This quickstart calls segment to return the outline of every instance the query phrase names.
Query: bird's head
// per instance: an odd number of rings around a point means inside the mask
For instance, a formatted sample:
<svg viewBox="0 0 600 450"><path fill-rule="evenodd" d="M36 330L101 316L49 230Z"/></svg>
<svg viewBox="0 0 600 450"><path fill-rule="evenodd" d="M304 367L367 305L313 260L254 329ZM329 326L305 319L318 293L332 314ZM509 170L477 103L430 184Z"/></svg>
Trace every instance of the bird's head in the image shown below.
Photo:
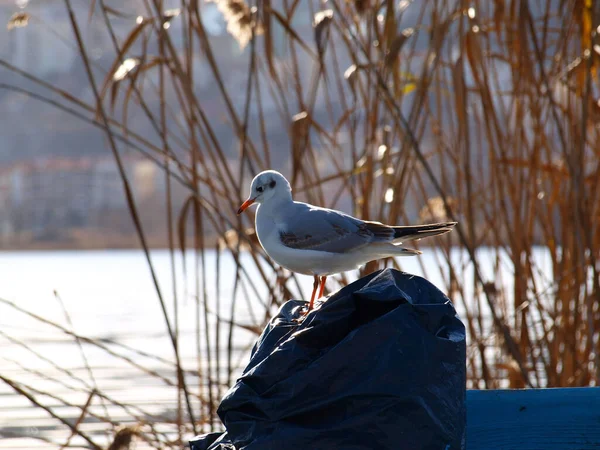
<svg viewBox="0 0 600 450"><path fill-rule="evenodd" d="M277 171L272 170L268 170L260 173L254 178L251 184L251 192L249 197L241 206L236 213L240 214L251 205L255 203L259 204L263 204L267 202L272 202L276 200L291 199L291 186L285 177Z"/></svg>

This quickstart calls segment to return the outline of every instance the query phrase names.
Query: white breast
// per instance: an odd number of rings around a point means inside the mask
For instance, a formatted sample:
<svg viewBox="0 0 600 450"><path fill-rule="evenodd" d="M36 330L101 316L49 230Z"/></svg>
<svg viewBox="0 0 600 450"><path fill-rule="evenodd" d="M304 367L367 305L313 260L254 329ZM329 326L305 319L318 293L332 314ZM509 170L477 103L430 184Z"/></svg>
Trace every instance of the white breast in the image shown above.
<svg viewBox="0 0 600 450"><path fill-rule="evenodd" d="M347 253L343 254L312 250L298 250L283 245L280 238L281 227L272 216L260 212L260 205L256 215L256 231L260 242L268 256L278 264L291 271L307 275L328 275L355 269L369 260L364 254L354 253Z"/></svg>

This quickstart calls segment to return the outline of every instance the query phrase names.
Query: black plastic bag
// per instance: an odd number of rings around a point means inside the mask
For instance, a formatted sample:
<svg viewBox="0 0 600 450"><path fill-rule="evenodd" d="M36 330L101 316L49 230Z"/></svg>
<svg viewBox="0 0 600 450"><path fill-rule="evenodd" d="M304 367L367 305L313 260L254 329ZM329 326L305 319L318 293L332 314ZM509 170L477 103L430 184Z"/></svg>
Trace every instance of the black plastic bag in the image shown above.
<svg viewBox="0 0 600 450"><path fill-rule="evenodd" d="M387 268L354 282L333 295L299 325L296 320L305 301L289 300L266 327L254 348L250 361L243 374L222 400L218 413L227 431L202 436L191 442L192 450L273 450L435 449L447 450L464 448L466 410L465 406L466 360L465 330L448 298L426 279Z"/></svg>

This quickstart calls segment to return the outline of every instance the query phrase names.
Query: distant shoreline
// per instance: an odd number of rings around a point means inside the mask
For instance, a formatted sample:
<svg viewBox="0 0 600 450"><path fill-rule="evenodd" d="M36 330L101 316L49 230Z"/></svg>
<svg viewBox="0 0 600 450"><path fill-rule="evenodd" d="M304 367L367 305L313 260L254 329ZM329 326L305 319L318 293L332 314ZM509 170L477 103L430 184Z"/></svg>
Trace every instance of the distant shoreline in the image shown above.
<svg viewBox="0 0 600 450"><path fill-rule="evenodd" d="M135 235L109 235L105 233L95 233L69 233L69 236L61 239L51 240L36 240L20 236L13 239L8 239L0 240L0 252L31 251L59 251L63 250L67 251L84 250L141 250L142 248L139 238ZM156 250L169 250L169 243L167 237L162 234L158 236L154 235L146 235L146 241L149 249ZM217 245L218 236L210 236L204 238L204 244L205 248L213 248ZM175 236L174 243L175 249L179 249L179 241ZM189 247L193 240L191 237L187 239L187 246Z"/></svg>
<svg viewBox="0 0 600 450"><path fill-rule="evenodd" d="M74 241L38 242L40 241L4 243L0 243L0 253L17 252L56 251L83 251L106 250L142 250L139 239L135 238L119 240L119 243L114 240L103 240L80 242ZM161 237L155 239L147 238L148 248L151 250L170 250L167 239ZM204 239L204 246L205 250L213 250L216 248L218 237L212 237ZM192 239L188 239L186 247L187 251L194 251L193 246L190 246ZM435 247L432 243L423 243L418 246L424 248ZM176 239L174 251L180 250ZM247 245L243 245L241 249L246 250Z"/></svg>

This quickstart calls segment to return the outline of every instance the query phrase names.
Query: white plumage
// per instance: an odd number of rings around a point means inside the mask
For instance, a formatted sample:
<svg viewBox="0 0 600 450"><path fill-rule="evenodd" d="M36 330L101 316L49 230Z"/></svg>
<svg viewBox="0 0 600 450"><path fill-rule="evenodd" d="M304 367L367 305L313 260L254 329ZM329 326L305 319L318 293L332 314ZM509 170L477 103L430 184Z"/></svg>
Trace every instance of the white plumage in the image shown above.
<svg viewBox="0 0 600 450"><path fill-rule="evenodd" d="M317 207L309 204L293 201L289 182L278 172L270 170L259 173L252 181L250 196L238 210L238 215L254 202L260 204L256 213L256 231L260 242L266 253L278 264L294 272L314 276L315 282L309 310L312 308L317 287L321 276L320 297L323 292L326 277L332 274L352 270L372 260L393 256L415 255L421 253L416 250L403 248L400 244L407 241L441 234L451 231L456 222L450 222L413 226L389 226L378 222L364 221L335 210Z"/></svg>

